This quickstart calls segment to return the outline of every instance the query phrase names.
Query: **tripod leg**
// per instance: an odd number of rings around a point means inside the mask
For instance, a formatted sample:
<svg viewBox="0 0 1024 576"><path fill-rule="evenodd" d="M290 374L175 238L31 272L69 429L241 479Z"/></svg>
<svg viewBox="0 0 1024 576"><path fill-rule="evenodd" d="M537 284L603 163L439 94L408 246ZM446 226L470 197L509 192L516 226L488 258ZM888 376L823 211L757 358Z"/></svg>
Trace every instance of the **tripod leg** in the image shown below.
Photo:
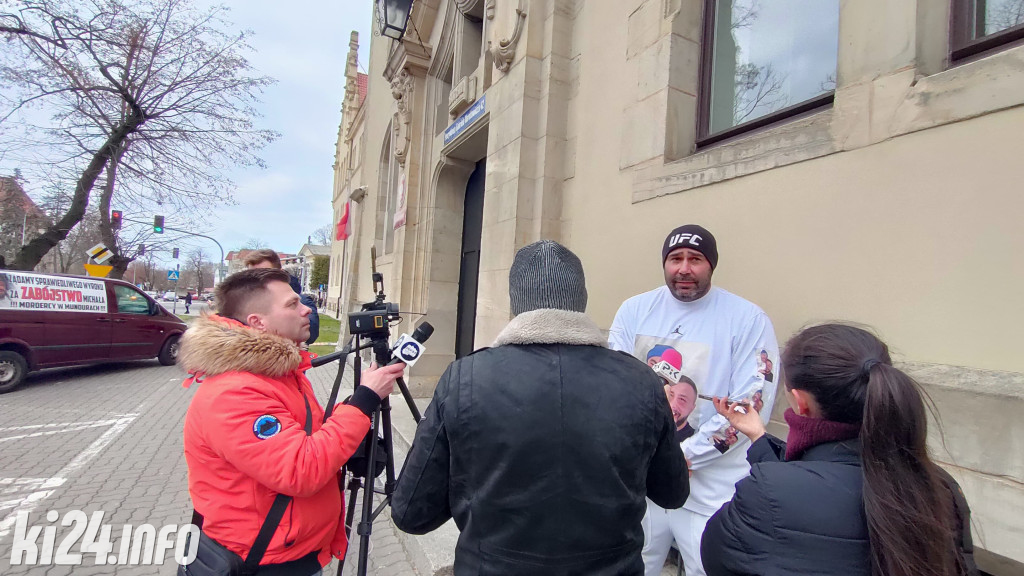
<svg viewBox="0 0 1024 576"><path fill-rule="evenodd" d="M380 426L380 410L374 412L368 446L367 483L364 490L362 517L357 529L360 538L359 561L357 572L358 576L366 576L370 537L372 530L372 516L374 485L374 479L373 472L375 468L378 434Z"/></svg>
<svg viewBox="0 0 1024 576"><path fill-rule="evenodd" d="M385 502L389 499L394 490L395 484L395 472L393 442L393 434L391 416L391 408L389 398L385 398L381 404L381 414L383 430L384 449L386 454L385 481Z"/></svg>
<svg viewBox="0 0 1024 576"><path fill-rule="evenodd" d="M418 424L423 419L408 388L403 378L399 377L396 382L414 418L414 422Z"/></svg>
<svg viewBox="0 0 1024 576"><path fill-rule="evenodd" d="M358 388L360 383L361 371L362 358L358 351L358 345L353 349L356 354L354 358L353 364L354 374L354 389ZM357 337L353 337L354 339Z"/></svg>
<svg viewBox="0 0 1024 576"><path fill-rule="evenodd" d="M362 479L354 474L348 483L349 497L345 519L346 540L351 536L351 531L352 523L355 517L356 502L359 490L362 486Z"/></svg>
<svg viewBox="0 0 1024 576"><path fill-rule="evenodd" d="M355 517L356 501L359 489L362 485L362 479L354 474L348 483L349 497L347 504L347 511L344 519L346 536L346 540L349 540L351 533L351 526ZM342 576L346 559L344 556L339 561L337 576Z"/></svg>

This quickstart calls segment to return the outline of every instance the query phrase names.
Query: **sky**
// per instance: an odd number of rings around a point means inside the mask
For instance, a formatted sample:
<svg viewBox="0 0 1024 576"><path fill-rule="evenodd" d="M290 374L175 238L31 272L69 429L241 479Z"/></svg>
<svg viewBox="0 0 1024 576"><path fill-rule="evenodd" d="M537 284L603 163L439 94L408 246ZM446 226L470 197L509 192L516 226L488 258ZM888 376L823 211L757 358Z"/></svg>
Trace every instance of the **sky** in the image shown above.
<svg viewBox="0 0 1024 576"><path fill-rule="evenodd" d="M279 82L266 90L262 98L260 126L280 132L281 137L260 153L266 164L265 170L255 167L233 172L236 205L212 207L209 222L213 234L227 251L239 248L251 239L258 239L279 252L296 253L316 228L332 223L333 161L345 84L345 69L350 32L356 30L360 35L360 63L364 72L367 66L373 1L369 0L300 0L294 3L277 0L222 0L231 9L228 18L239 27L253 32L250 62L258 72L275 78Z"/></svg>
<svg viewBox="0 0 1024 576"><path fill-rule="evenodd" d="M236 185L233 205L212 205L196 219L186 222L172 213L165 214L165 225L170 228L183 228L217 238L226 254L256 240L282 253L297 253L315 229L332 224L333 163L345 86L345 71L351 31L360 32L359 63L364 74L368 61L374 0L297 0L289 3L278 0L194 0L200 7L219 5L229 8L226 19L234 24L234 31L249 30L253 52L248 54L253 76L270 76L278 81L264 91L257 106L262 117L255 120L257 127L277 131L281 137L259 153L266 165L232 169L227 175ZM185 254L200 246L209 257L216 258L220 252L210 241L192 237L171 242ZM14 166L0 155L0 174L8 174ZM26 191L38 197L40 191L30 178ZM29 112L45 118L49 111ZM158 259L173 264L169 254Z"/></svg>

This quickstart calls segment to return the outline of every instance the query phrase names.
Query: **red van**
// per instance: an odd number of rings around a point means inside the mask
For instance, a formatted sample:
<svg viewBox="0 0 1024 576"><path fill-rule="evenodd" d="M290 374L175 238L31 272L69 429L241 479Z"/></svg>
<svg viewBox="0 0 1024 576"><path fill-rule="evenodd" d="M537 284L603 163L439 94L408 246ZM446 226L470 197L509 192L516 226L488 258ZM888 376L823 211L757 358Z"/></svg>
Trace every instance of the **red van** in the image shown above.
<svg viewBox="0 0 1024 576"><path fill-rule="evenodd" d="M0 393L11 391L21 383L28 372L44 368L71 366L114 361L156 358L164 365L175 364L179 339L188 326L130 283L111 279L64 275L39 274L0 269Z"/></svg>

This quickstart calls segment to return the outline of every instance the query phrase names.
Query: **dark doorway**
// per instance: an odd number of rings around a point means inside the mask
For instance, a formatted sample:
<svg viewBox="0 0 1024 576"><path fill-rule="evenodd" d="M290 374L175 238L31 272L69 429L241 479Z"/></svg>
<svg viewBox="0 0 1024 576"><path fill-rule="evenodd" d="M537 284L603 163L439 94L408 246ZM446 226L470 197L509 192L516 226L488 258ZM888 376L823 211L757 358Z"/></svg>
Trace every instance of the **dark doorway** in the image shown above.
<svg viewBox="0 0 1024 576"><path fill-rule="evenodd" d="M480 250L483 214L486 163L486 159L478 162L468 181L465 197L458 304L456 336L456 359L470 354L474 349L474 341L480 260Z"/></svg>

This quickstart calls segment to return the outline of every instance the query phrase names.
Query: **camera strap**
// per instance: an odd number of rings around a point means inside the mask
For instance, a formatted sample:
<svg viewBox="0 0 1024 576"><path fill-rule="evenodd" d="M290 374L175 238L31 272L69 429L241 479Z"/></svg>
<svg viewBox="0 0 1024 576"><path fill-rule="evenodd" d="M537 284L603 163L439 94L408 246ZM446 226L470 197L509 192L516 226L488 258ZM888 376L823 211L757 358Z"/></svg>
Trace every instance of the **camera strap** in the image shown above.
<svg viewBox="0 0 1024 576"><path fill-rule="evenodd" d="M293 497L278 493L244 561L247 573L254 574L258 569L259 565L288 506ZM302 392L305 405L306 415L304 430L307 436L312 435L312 413L310 404L304 392ZM203 516L194 508L192 518L192 523L201 529L203 522Z"/></svg>

